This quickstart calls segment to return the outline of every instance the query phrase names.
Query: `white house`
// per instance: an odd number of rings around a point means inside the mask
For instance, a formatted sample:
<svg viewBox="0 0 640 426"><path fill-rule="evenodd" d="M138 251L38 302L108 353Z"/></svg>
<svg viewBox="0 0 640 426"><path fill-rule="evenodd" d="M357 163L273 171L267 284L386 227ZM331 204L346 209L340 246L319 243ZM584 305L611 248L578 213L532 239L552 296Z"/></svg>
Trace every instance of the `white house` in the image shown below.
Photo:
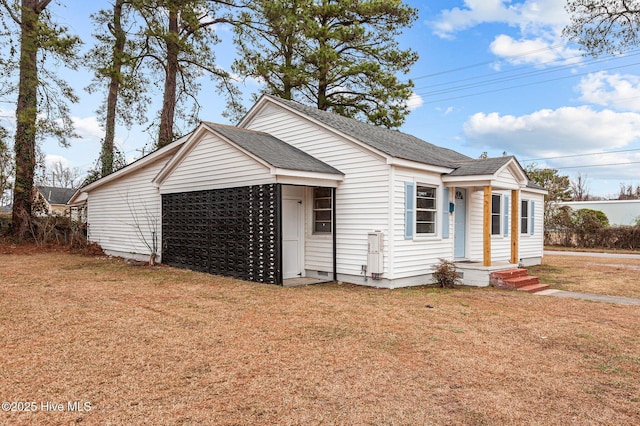
<svg viewBox="0 0 640 426"><path fill-rule="evenodd" d="M456 261L467 285L489 285L489 272L540 263L543 252L543 189L531 184L515 157L475 159L397 131L388 130L272 96L263 96L236 127L203 122L191 133L124 168L77 191L70 203L86 203L88 208L88 237L109 254L127 257L148 257L153 251L166 264L262 282L281 284L292 278L311 277L389 288L430 283L433 267L442 258Z"/></svg>

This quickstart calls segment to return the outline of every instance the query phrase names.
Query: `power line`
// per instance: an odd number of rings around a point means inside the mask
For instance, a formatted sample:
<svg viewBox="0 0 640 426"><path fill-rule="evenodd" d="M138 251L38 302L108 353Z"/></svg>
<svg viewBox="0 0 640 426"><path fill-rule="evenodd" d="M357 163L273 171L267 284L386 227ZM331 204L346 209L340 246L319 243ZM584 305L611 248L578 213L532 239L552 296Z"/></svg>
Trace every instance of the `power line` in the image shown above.
<svg viewBox="0 0 640 426"><path fill-rule="evenodd" d="M520 67L513 69L491 74L486 74L445 82L432 84L414 89L414 91L422 89L433 88L441 86L453 86L453 87L446 88L430 92L425 92L426 95L458 91L467 88L472 88L489 84L497 84L508 81L545 74L562 71L576 67L576 64L565 64L547 68L530 70L533 66ZM627 59L631 57L640 55L640 49L635 51L631 54L620 57L601 59L596 59L580 64L581 66L591 65L604 62L609 62L620 59ZM463 83L471 80L475 83L454 86L457 83ZM528 71L508 76L522 70ZM545 64L551 64L559 61L549 61ZM494 77L490 79L484 79L482 78Z"/></svg>
<svg viewBox="0 0 640 426"><path fill-rule="evenodd" d="M433 77L441 75L448 74L469 69L477 67L491 64L497 62L494 60L490 61L486 61L446 70L441 71L412 78L412 80L416 80ZM517 54L506 56L502 59L506 59L517 58L527 56L546 51L553 50L558 47L566 46L570 43L562 43L558 44Z"/></svg>
<svg viewBox="0 0 640 426"><path fill-rule="evenodd" d="M640 160L635 162L618 163L600 164L585 165L577 166L555 167L553 168L560 169L571 169L584 168L601 167L622 166L627 165L640 164Z"/></svg>
<svg viewBox="0 0 640 426"><path fill-rule="evenodd" d="M597 155L603 155L617 153L640 151L640 147L639 149L631 149L611 151L596 152L592 153L577 154L561 156L550 157L538 158L519 160L521 162L529 162L545 160L558 159L570 158L577 157Z"/></svg>
<svg viewBox="0 0 640 426"><path fill-rule="evenodd" d="M584 72L586 73L575 74L544 80L542 80L515 86L511 86L473 93L429 101L423 101L424 104L438 103L439 102L475 96L491 93L507 90L520 88L566 79L582 76L590 74L592 72ZM609 71L639 65L640 62L602 69L601 71ZM420 96L425 96L429 94L415 93ZM478 87L482 87L482 85L478 85Z"/></svg>

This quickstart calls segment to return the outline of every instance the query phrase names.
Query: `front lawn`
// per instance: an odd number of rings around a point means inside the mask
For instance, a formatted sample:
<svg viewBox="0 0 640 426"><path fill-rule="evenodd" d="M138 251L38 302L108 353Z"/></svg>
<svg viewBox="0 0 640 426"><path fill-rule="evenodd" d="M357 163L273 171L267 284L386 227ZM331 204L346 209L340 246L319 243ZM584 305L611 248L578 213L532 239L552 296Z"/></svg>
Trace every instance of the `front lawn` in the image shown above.
<svg viewBox="0 0 640 426"><path fill-rule="evenodd" d="M429 288L386 290L334 284L289 288L250 283L166 267L133 266L117 260L58 252L16 252L0 246L0 400L15 403L2 406L1 424L232 424L518 424L637 425L640 414L640 308L532 295L488 288L445 290Z"/></svg>

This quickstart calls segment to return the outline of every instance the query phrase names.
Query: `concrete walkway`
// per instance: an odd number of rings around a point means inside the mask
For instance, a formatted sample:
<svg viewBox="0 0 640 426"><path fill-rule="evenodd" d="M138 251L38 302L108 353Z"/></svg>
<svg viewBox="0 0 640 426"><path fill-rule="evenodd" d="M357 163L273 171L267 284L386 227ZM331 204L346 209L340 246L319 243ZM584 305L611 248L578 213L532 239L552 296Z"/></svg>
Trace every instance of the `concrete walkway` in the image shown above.
<svg viewBox="0 0 640 426"><path fill-rule="evenodd" d="M602 295L572 292L553 289L549 289L534 293L537 295L551 296L586 300L626 305L631 305L640 306L640 299L624 297ZM582 252L560 251L555 251L545 250L544 255L556 255L573 256L606 258L617 259L636 259L640 260L640 255L636 254L601 253L593 252Z"/></svg>
<svg viewBox="0 0 640 426"><path fill-rule="evenodd" d="M625 305L633 305L640 306L640 299L624 297L602 295L582 293L551 289L547 289L534 293L534 295L552 296L559 297L594 301L611 303Z"/></svg>
<svg viewBox="0 0 640 426"><path fill-rule="evenodd" d="M558 251L544 250L544 255L553 255L568 256L591 257L607 258L616 259L636 259L640 260L640 254L622 254L614 253L582 252L562 251Z"/></svg>

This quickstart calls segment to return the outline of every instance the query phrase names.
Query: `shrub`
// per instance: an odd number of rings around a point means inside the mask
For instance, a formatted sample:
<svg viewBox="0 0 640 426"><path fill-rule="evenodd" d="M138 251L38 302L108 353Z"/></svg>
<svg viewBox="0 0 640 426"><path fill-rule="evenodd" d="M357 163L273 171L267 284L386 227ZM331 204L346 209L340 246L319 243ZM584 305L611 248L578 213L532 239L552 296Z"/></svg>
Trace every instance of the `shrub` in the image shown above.
<svg viewBox="0 0 640 426"><path fill-rule="evenodd" d="M450 288L461 283L460 278L461 278L460 274L456 271L456 267L454 263L445 259L440 259L440 263L434 267L434 271L433 275L434 283L443 288Z"/></svg>

